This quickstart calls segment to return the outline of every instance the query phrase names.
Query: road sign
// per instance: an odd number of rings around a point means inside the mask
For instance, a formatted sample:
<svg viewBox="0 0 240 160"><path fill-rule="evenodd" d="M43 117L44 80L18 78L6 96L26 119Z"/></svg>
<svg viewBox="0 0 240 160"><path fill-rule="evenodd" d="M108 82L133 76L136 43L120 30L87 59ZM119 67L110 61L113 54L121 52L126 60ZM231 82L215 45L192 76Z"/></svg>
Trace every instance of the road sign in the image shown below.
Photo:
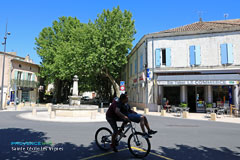
<svg viewBox="0 0 240 160"><path fill-rule="evenodd" d="M125 92L125 81L120 81L120 94L124 94Z"/></svg>
<svg viewBox="0 0 240 160"><path fill-rule="evenodd" d="M120 91L125 91L125 86L120 86Z"/></svg>

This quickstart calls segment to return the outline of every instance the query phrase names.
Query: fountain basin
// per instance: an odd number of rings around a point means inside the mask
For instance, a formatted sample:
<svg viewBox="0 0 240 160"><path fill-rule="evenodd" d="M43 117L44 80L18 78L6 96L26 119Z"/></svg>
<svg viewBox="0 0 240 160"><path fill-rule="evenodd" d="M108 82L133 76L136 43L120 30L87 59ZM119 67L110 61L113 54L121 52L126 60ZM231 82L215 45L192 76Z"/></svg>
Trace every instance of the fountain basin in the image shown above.
<svg viewBox="0 0 240 160"><path fill-rule="evenodd" d="M96 115L98 111L98 106L96 105L84 105L78 106L74 105L76 106L66 105L53 105L52 107L52 111L54 111L56 116L65 117L92 117L96 116Z"/></svg>

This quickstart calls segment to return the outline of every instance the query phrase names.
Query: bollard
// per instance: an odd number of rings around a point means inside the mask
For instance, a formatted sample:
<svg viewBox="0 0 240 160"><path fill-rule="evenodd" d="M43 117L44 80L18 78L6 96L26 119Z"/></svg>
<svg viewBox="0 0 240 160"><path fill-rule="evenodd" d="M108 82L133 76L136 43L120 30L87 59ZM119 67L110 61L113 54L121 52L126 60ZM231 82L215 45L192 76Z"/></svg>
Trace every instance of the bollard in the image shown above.
<svg viewBox="0 0 240 160"><path fill-rule="evenodd" d="M47 103L46 106L47 109L49 107L49 103Z"/></svg>
<svg viewBox="0 0 240 160"><path fill-rule="evenodd" d="M144 114L148 114L149 112L149 108L144 108Z"/></svg>
<svg viewBox="0 0 240 160"><path fill-rule="evenodd" d="M136 112L137 112L137 108L135 107L133 107L133 111Z"/></svg>
<svg viewBox="0 0 240 160"><path fill-rule="evenodd" d="M96 119L96 112L91 112L91 119Z"/></svg>
<svg viewBox="0 0 240 160"><path fill-rule="evenodd" d="M51 111L50 114L50 119L52 119L56 117L56 112L55 111Z"/></svg>
<svg viewBox="0 0 240 160"><path fill-rule="evenodd" d="M166 110L161 110L161 116L165 116L166 114Z"/></svg>
<svg viewBox="0 0 240 160"><path fill-rule="evenodd" d="M185 111L183 111L183 118L188 118L189 114L189 112Z"/></svg>
<svg viewBox="0 0 240 160"><path fill-rule="evenodd" d="M103 108L103 102L101 102L101 108Z"/></svg>
<svg viewBox="0 0 240 160"><path fill-rule="evenodd" d="M33 108L32 111L32 115L35 116L37 115L37 111L36 108Z"/></svg>
<svg viewBox="0 0 240 160"><path fill-rule="evenodd" d="M160 105L158 105L157 108L157 112L160 112Z"/></svg>
<svg viewBox="0 0 240 160"><path fill-rule="evenodd" d="M48 108L48 113L51 113L52 109L52 107L50 105Z"/></svg>
<svg viewBox="0 0 240 160"><path fill-rule="evenodd" d="M211 113L211 119L212 121L216 121L216 113Z"/></svg>
<svg viewBox="0 0 240 160"><path fill-rule="evenodd" d="M104 108L100 108L100 113L103 114L104 114Z"/></svg>
<svg viewBox="0 0 240 160"><path fill-rule="evenodd" d="M21 109L21 104L17 105L17 111L20 111Z"/></svg>

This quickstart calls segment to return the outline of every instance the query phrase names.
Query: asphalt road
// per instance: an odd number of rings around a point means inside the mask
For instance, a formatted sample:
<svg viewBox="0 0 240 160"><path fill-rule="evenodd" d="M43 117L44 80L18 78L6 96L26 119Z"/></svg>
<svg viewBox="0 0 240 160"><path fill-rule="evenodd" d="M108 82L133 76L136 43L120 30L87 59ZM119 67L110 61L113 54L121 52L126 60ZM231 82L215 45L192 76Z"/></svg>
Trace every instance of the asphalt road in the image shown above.
<svg viewBox="0 0 240 160"><path fill-rule="evenodd" d="M124 139L119 148L119 153L105 152L98 149L94 141L94 136L97 129L103 126L109 127L108 122L86 123L72 123L46 122L34 121L16 118L16 115L22 112L0 112L0 160L15 160L20 159L39 160L43 159L44 160L54 159L65 160L89 159L94 160L114 160L135 159L127 149L126 145L127 139ZM167 159L188 160L192 159L196 160L200 159L209 160L207 159L228 160L240 159L240 124L235 124L218 122L191 120L159 117L155 116L147 116L152 128L159 132L150 139L152 147L151 152L145 159L148 160ZM34 148L30 151L18 151L11 147L22 147L10 144L15 142L40 142L53 143L52 147L60 150L56 151L49 150L45 151L34 151ZM138 124L136 128L140 131Z"/></svg>

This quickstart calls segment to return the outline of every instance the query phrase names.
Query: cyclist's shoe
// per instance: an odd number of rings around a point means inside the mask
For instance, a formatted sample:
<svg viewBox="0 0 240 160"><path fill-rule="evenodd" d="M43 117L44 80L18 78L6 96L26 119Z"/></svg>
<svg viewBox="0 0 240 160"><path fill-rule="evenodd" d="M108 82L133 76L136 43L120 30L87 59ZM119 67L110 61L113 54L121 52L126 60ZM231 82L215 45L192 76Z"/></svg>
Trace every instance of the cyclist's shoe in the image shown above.
<svg viewBox="0 0 240 160"><path fill-rule="evenodd" d="M158 131L150 130L148 132L149 135L156 134L157 132Z"/></svg>
<svg viewBox="0 0 240 160"><path fill-rule="evenodd" d="M118 134L122 137L126 138L127 136L122 132L121 132Z"/></svg>
<svg viewBox="0 0 240 160"><path fill-rule="evenodd" d="M114 147L111 143L111 147L114 152L118 152L118 150L117 149L115 145Z"/></svg>
<svg viewBox="0 0 240 160"><path fill-rule="evenodd" d="M152 138L152 136L147 133L143 133L143 137L146 138Z"/></svg>

